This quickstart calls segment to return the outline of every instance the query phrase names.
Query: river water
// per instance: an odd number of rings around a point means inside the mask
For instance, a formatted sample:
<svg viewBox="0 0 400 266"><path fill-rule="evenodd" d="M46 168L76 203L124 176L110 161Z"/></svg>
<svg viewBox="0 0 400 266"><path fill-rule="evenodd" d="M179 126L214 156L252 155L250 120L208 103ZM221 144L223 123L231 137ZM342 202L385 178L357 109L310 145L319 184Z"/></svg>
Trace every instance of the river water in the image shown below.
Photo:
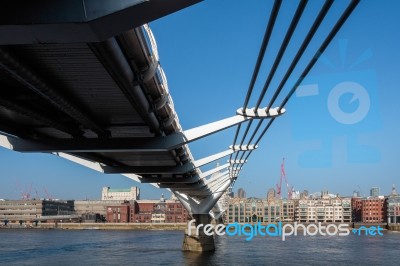
<svg viewBox="0 0 400 266"><path fill-rule="evenodd" d="M81 230L51 230L29 229L5 229L0 231L0 265L149 265L294 265L400 265L400 232L384 232L384 236L358 236L351 234L347 236L291 236L285 241L276 237L254 237L251 241L247 241L241 236L217 236L216 241L216 252L199 254L181 251L183 236L183 231L145 231Z"/></svg>

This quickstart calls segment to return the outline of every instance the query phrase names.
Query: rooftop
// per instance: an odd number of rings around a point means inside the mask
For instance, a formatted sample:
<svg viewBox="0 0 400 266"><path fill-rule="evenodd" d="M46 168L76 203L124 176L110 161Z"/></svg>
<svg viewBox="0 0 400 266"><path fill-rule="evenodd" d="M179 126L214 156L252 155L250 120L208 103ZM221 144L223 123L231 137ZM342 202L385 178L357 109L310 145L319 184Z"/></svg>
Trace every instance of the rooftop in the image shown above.
<svg viewBox="0 0 400 266"><path fill-rule="evenodd" d="M120 189L118 188L112 189L110 188L109 187L108 192L129 192L132 190L129 188L124 188Z"/></svg>

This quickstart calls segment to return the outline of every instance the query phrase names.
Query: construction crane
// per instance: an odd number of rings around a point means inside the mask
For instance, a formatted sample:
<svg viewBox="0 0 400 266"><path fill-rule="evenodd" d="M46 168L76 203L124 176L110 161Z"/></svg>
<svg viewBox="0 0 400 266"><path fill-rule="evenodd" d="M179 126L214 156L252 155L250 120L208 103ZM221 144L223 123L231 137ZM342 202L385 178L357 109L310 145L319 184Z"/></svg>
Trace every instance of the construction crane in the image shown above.
<svg viewBox="0 0 400 266"><path fill-rule="evenodd" d="M46 188L47 187L43 187L43 189L47 198L47 200L53 200L53 195L49 194Z"/></svg>
<svg viewBox="0 0 400 266"><path fill-rule="evenodd" d="M35 196L36 194L35 199L39 200L40 198L40 197L36 188L35 189Z"/></svg>
<svg viewBox="0 0 400 266"><path fill-rule="evenodd" d="M32 186L34 184L31 183L28 191L25 192L25 199L27 200L31 200L31 196Z"/></svg>
<svg viewBox="0 0 400 266"><path fill-rule="evenodd" d="M283 158L281 166L281 171L280 180L279 184L276 184L277 188L277 196L278 198L282 198L282 182L283 178L286 184L288 196L288 199L291 199L292 197L292 188L290 188L288 183L287 180L284 166L285 160L285 158Z"/></svg>
<svg viewBox="0 0 400 266"><path fill-rule="evenodd" d="M21 196L21 200L30 200L31 198L32 183L31 182L29 190L27 189L23 189L18 180L17 178L16 180L17 188L19 189Z"/></svg>

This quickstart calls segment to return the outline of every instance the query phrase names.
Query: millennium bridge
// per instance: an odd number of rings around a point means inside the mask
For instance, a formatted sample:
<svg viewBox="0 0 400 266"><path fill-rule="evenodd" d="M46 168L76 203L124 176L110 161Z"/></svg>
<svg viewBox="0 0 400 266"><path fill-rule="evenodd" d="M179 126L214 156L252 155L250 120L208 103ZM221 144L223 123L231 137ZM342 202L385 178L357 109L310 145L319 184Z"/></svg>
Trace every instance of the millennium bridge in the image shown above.
<svg viewBox="0 0 400 266"><path fill-rule="evenodd" d="M147 23L196 4L201 0L79 0L37 1L7 0L2 3L0 26L0 145L5 148L24 153L50 153L106 174L119 173L135 181L169 189L181 202L198 224L208 224L212 218L218 221L225 210L224 201L220 200L227 191L231 191L244 165L274 121L286 112L285 105L354 10L359 0L350 0L342 11L337 9L333 0L321 0L320 9L312 8L313 18L305 16L307 7L310 3L306 0L291 3L297 6L293 17L284 18L291 21L287 29L276 28L275 22L282 13L282 0L274 0L271 9L265 11L268 20L248 88L243 90L243 106L232 106L232 116L190 129L184 129L179 121L170 92L166 76L160 63L156 39ZM201 158L194 158L189 147L190 143L231 127L236 127L236 132L224 151ZM270 88L271 83L301 19L312 20L310 28L301 31L304 36L289 66L284 65L286 71L277 88ZM327 32L301 74L293 77L292 73L329 12L339 14L336 21ZM267 77L260 77L259 72L274 30L285 32ZM185 232L183 250L205 251L214 249L213 237ZM202 167L227 156L227 163L207 171L201 171ZM257 78L262 79L264 84L259 97L253 91ZM295 84L284 94L283 89L289 78L296 79ZM266 91L273 91L271 98L265 99ZM250 106L250 99L253 95L256 104ZM282 98L282 102L277 103L278 96Z"/></svg>

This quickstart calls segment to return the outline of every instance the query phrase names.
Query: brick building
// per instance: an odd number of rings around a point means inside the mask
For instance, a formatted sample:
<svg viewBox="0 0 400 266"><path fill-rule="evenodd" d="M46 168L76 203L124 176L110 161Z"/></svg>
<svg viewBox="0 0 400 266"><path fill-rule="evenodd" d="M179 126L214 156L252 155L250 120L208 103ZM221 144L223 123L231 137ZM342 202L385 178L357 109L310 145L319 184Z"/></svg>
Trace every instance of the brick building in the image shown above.
<svg viewBox="0 0 400 266"><path fill-rule="evenodd" d="M365 199L362 199L362 206L361 210L362 222L365 223L383 223L387 221L387 212L386 199L383 197L369 197Z"/></svg>
<svg viewBox="0 0 400 266"><path fill-rule="evenodd" d="M378 197L370 197L366 198L358 197L354 197L351 199L352 213L353 222L372 223L383 223L387 222L387 200L382 195Z"/></svg>
<svg viewBox="0 0 400 266"><path fill-rule="evenodd" d="M176 200L165 200L163 195L159 201L155 200L141 200L135 201L135 206L131 210L131 214L130 221L134 223L184 223L190 220L189 215L185 208L182 205L180 201Z"/></svg>
<svg viewBox="0 0 400 266"><path fill-rule="evenodd" d="M362 202L363 198L359 197L354 197L351 199L352 213L352 221L355 222L361 222L362 220Z"/></svg>
<svg viewBox="0 0 400 266"><path fill-rule="evenodd" d="M179 200L165 200L163 195L160 200L140 200L111 205L107 206L107 222L120 223L185 223L191 219Z"/></svg>
<svg viewBox="0 0 400 266"><path fill-rule="evenodd" d="M130 213L132 205L128 203L123 203L123 204L112 206L107 206L107 214L106 218L107 222L118 223L129 223L130 221Z"/></svg>

